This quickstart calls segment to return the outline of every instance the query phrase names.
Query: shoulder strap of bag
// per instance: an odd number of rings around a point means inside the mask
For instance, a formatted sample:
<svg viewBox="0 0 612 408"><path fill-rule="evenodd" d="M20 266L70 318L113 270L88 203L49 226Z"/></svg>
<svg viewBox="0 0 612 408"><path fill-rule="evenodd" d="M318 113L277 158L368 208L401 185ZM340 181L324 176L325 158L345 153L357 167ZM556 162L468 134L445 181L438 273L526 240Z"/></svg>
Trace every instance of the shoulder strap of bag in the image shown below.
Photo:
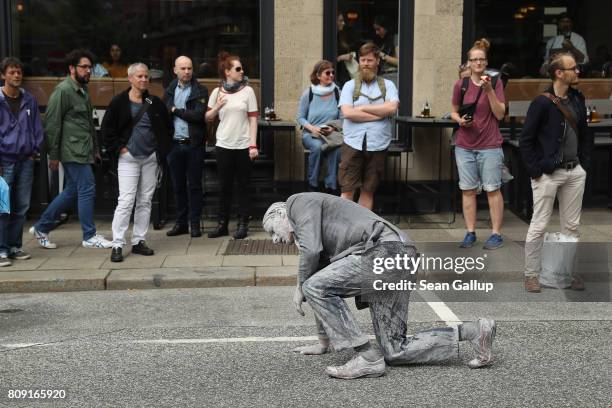
<svg viewBox="0 0 612 408"><path fill-rule="evenodd" d="M141 119L144 115L148 109L151 104L152 106L152 100L148 97L147 96L144 100L142 105L136 115L132 120L128 128L128 133L130 136L128 139L128 143L131 138L133 129L136 125Z"/></svg>
<svg viewBox="0 0 612 408"><path fill-rule="evenodd" d="M379 88L381 92L381 96L384 103L386 96L386 86L385 82L384 77L381 76L377 76L377 81Z"/></svg>
<svg viewBox="0 0 612 408"><path fill-rule="evenodd" d="M359 98L361 91L362 81L360 77L358 75L354 80L354 86L353 99L353 103L357 101Z"/></svg>
<svg viewBox="0 0 612 408"><path fill-rule="evenodd" d="M460 106L464 104L463 103L464 97L468 89L469 85L470 77L464 77L462 82L460 98Z"/></svg>
<svg viewBox="0 0 612 408"><path fill-rule="evenodd" d="M561 105L558 97L548 92L545 92L541 94L546 97L554 103L557 108L558 108L577 134L578 134L578 127L576 122L570 112L566 108Z"/></svg>
<svg viewBox="0 0 612 408"><path fill-rule="evenodd" d="M143 102L142 106L141 107L134 118L132 120L129 126L129 133L131 134L132 130L141 119L144 115L153 102L152 101L149 97L146 97Z"/></svg>

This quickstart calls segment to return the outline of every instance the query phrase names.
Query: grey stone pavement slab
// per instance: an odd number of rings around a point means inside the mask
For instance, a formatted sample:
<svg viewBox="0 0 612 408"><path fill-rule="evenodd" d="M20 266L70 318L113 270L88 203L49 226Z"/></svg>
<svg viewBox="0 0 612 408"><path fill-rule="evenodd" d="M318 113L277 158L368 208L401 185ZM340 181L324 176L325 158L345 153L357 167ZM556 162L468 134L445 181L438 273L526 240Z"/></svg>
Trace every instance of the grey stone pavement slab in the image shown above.
<svg viewBox="0 0 612 408"><path fill-rule="evenodd" d="M154 256L132 255L130 244L124 247L124 262L110 263L110 249L88 249L81 246L81 231L79 223L74 219L50 233L51 238L59 247L53 250L41 248L27 231L31 223L26 223L24 234L24 249L32 254L32 260L14 261L12 266L0 268L0 292L124 289L195 287L250 285L266 286L294 285L299 257L294 255L223 255L231 237L210 239L205 235L194 239L188 235L166 237L167 229L157 230L150 228L147 243L156 251ZM467 250L457 249L457 244L464 236L465 230L462 217L458 213L454 224L443 223L446 217L436 214L401 218L399 226L416 242L419 253L432 257L483 257L486 261L486 270L475 275L468 273L462 278L492 277L500 281L521 281L524 260L523 247L528 225L510 212L506 210L503 229L504 247L494 251L484 251L481 246L490 234L488 211L478 212L477 230L478 244ZM596 258L581 259L582 273L592 271L599 273L612 270L612 211L604 209L585 209L582 217L581 242L606 244ZM249 239L265 239L269 236L261 229L260 220L253 220ZM424 270L420 276L441 279L451 278L455 274ZM101 220L97 223L99 233L111 238L110 220ZM559 216L555 213L547 230L553 232L559 229ZM210 228L213 224L208 221L204 224ZM129 243L131 238L128 233L125 240ZM428 221L428 225L417 221Z"/></svg>

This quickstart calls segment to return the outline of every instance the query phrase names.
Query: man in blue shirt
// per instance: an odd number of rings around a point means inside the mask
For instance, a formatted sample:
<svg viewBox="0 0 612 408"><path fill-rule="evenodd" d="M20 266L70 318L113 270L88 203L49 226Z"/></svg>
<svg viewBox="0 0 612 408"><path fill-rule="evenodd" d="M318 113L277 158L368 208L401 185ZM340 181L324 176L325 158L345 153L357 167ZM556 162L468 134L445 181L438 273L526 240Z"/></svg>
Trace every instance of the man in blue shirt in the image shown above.
<svg viewBox="0 0 612 408"><path fill-rule="evenodd" d="M191 237L198 237L202 236L200 224L203 194L202 187L202 176L204 157L204 141L206 130L206 126L204 117L206 105L208 101L208 92L207 88L199 84L193 76L193 65L191 59L185 56L180 56L175 61L174 72L177 77L168 87L165 92L164 100L173 120L174 125L173 146L167 160L174 190L177 212L177 218L174 227L167 232L167 236L174 236L189 233L188 220L191 225Z"/></svg>
<svg viewBox="0 0 612 408"><path fill-rule="evenodd" d="M392 137L392 125L391 118L397 111L399 100L396 87L391 81L376 77L380 60L380 52L377 46L372 43L366 43L359 49L359 74L357 78L347 82L343 87L339 103L344 119L343 127L344 143L341 148L341 160L339 168L339 179L343 198L353 200L355 190L360 189L359 204L371 210L373 207L374 193L384 172L386 153Z"/></svg>

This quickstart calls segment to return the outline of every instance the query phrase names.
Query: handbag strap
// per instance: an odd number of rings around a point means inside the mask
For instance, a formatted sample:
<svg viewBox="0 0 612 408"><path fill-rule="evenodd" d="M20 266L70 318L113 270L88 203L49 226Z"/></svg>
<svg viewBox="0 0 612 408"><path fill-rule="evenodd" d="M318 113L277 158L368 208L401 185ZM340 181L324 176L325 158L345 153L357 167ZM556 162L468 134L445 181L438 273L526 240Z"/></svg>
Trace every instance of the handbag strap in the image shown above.
<svg viewBox="0 0 612 408"><path fill-rule="evenodd" d="M573 129L578 135L578 129L577 124L575 120L569 111L565 107L560 104L560 98L548 92L545 92L541 94L546 97L554 103L556 107L560 110L563 115Z"/></svg>
<svg viewBox="0 0 612 408"><path fill-rule="evenodd" d="M133 129L136 125L142 118L148 109L152 104L152 100L148 97L147 96L144 100L142 105L136 115L132 120L129 126L129 131L130 137L133 130Z"/></svg>

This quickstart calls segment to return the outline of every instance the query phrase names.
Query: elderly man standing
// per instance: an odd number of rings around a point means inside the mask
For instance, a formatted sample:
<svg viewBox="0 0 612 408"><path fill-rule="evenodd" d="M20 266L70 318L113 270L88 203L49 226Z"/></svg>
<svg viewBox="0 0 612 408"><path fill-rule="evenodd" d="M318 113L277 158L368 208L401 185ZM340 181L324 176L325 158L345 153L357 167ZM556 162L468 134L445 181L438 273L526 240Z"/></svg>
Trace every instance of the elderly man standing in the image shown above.
<svg viewBox="0 0 612 408"><path fill-rule="evenodd" d="M1 76L4 81L0 94L0 174L9 186L10 192L10 215L0 215L0 266L11 266L11 259L25 260L30 258L30 254L22 250L22 239L25 216L29 208L32 188L34 168L34 156L38 154L44 135L37 102L33 95L21 88L23 76L21 63L17 58L9 57L4 59L0 65Z"/></svg>
<svg viewBox="0 0 612 408"><path fill-rule="evenodd" d="M82 245L87 248L109 248L113 245L102 236L97 234L94 219L95 191L95 181L92 164L100 159L98 143L92 113L92 106L87 87L93 68L93 56L88 50L73 50L67 57L69 76L56 86L48 101L44 122L44 127L46 133L50 170L57 171L61 160L65 173L66 182L63 190L47 207L38 221L29 231L35 236L39 245L50 250L58 247L49 240L49 232L57 226L56 219L74 205L75 198L78 204L78 213L83 233Z"/></svg>
<svg viewBox="0 0 612 408"><path fill-rule="evenodd" d="M360 189L359 204L371 210L374 202L374 194L379 184L385 169L386 152L392 137L392 128L391 117L396 113L399 102L397 90L392 81L377 76L380 59L380 52L377 46L372 43L366 43L359 49L359 73L357 78L349 81L343 86L339 103L344 120L343 126L344 142L341 148L341 158L339 168L339 180L343 197L352 201L356 189Z"/></svg>
<svg viewBox="0 0 612 408"><path fill-rule="evenodd" d="M413 257L417 254L414 245L404 233L392 224L356 203L333 196L319 193L302 193L291 196L286 202L273 203L264 215L263 228L272 235L275 242L296 242L300 250L298 282L293 300L298 312L304 316L301 305L305 299L313 310L319 331L319 344L296 349L303 354L324 354L330 343L336 351L352 348L356 351L355 357L342 366L326 368L328 376L345 379L383 376L387 364L412 364L442 362L458 355L458 341L468 340L476 352L476 357L468 363L470 368L478 368L492 364L492 345L497 327L493 320L483 319L453 327L437 328L418 333L411 337L406 337L409 289L379 296L372 295L373 260L377 258ZM345 303L344 298L367 295L372 321L377 342L382 351L370 343ZM328 264L319 270L321 264Z"/></svg>
<svg viewBox="0 0 612 408"><path fill-rule="evenodd" d="M135 202L133 234L131 240L133 253L148 256L153 255L155 251L146 245L146 234L149 227L152 199L157 184L159 165L163 163L170 148L171 122L163 101L159 98L148 93L149 75L147 66L142 63L134 63L128 67L127 73L131 87L113 98L105 115L102 125L102 130L109 151L119 156L118 163L119 197L112 224L113 238L112 262L121 262L123 258L122 248L125 244L125 234L129 226L131 214Z"/></svg>
<svg viewBox="0 0 612 408"><path fill-rule="evenodd" d="M191 237L198 237L202 236L200 224L202 208L202 176L204 156L204 141L206 129L206 125L204 116L208 99L208 92L207 88L199 84L193 76L193 65L191 59L185 56L180 56L175 60L174 72L177 77L167 88L164 95L164 99L167 109L171 113L174 125L173 140L173 146L168 157L168 163L173 185L177 210L177 218L174 227L165 234L169 236L175 236L188 233L188 220L191 227Z"/></svg>

